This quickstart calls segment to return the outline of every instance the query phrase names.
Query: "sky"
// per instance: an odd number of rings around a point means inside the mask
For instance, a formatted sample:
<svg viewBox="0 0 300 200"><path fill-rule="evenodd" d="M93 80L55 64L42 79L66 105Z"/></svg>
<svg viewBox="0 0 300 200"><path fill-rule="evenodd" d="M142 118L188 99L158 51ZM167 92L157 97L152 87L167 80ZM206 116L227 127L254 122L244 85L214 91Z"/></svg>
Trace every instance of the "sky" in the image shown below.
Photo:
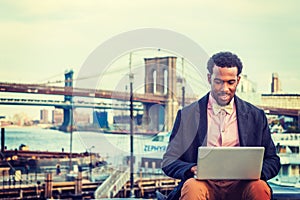
<svg viewBox="0 0 300 200"><path fill-rule="evenodd" d="M300 2L296 0L283 1L279 0L226 0L222 1L216 0L207 1L195 0L180 1L172 0L161 1L157 0L146 1L132 0L114 0L106 1L88 0L84 1L74 0L22 0L0 0L0 70L0 82L23 83L42 83L55 80L63 80L65 71L72 68L76 75L89 55L100 45L111 38L122 33L142 28L148 28L167 29L186 36L203 48L208 55L227 50L236 53L241 59L244 65L243 73L252 81L256 83L258 91L262 93L270 93L270 84L273 71L278 73L282 86L282 90L286 93L300 93L300 9ZM28 112L31 108L18 107L0 106L1 115L10 115L15 112ZM36 111L27 113L37 118L40 113ZM0 93L1 96L12 95ZM13 94L19 97L23 94Z"/></svg>

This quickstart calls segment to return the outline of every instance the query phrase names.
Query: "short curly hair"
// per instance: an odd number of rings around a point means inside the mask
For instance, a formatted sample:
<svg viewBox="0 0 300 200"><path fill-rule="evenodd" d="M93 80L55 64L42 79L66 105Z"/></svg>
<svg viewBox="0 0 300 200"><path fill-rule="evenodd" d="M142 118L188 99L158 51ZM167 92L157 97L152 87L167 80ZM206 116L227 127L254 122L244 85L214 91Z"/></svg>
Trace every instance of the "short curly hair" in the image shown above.
<svg viewBox="0 0 300 200"><path fill-rule="evenodd" d="M237 67L238 69L238 76L242 71L243 65L241 61L238 57L238 56L230 52L220 52L215 54L208 60L207 67L207 68L210 74L212 74L214 65L218 66L219 67L229 67L227 68L233 67Z"/></svg>

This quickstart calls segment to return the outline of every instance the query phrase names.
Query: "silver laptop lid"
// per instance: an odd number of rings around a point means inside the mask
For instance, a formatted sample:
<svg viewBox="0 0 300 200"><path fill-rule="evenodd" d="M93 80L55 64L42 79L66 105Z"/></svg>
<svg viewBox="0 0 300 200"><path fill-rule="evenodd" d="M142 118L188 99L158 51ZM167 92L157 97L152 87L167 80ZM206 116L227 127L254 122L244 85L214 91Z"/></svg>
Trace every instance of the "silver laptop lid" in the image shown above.
<svg viewBox="0 0 300 200"><path fill-rule="evenodd" d="M262 165L264 152L264 147L199 147L198 152L197 174L196 178L204 180L207 179L226 180L224 179L241 180L246 180L259 179L261 174Z"/></svg>

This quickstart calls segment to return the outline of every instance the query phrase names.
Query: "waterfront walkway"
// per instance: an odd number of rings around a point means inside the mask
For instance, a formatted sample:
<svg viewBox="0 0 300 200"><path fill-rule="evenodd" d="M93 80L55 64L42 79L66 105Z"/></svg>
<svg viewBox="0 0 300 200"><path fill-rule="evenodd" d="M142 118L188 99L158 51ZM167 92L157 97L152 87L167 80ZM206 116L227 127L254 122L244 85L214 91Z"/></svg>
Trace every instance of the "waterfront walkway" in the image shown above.
<svg viewBox="0 0 300 200"><path fill-rule="evenodd" d="M127 198L131 191L129 179L130 173L128 167L124 167L114 168L106 166L107 167L93 168L91 177L89 171L85 171L78 177L79 174L74 173L70 174L55 175L55 173L51 173L51 182L47 178L47 174L33 174L35 173L24 174L19 177L12 179L12 176L6 177L2 177L0 181L0 198L2 199L14 197L19 199L32 197L31 199L46 197L58 198L62 199L78 197L82 199L87 198L105 199L114 198L115 200L120 199L135 199L133 198ZM134 178L135 182L133 192L137 198L154 199L156 198L156 192L158 191L165 195L166 195L178 185L179 180L172 179L162 175L162 174L151 175L147 174L135 174ZM292 187L282 187L272 184L270 184L273 190L274 196L274 200L289 200L300 199L300 188Z"/></svg>

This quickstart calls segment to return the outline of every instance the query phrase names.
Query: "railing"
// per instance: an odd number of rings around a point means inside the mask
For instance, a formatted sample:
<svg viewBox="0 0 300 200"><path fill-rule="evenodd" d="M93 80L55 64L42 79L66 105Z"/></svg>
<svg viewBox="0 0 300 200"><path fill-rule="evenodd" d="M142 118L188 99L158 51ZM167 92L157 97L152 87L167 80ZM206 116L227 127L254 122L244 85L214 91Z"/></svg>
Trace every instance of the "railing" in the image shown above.
<svg viewBox="0 0 300 200"><path fill-rule="evenodd" d="M97 189L94 194L94 195L96 199L103 198L111 198L115 196L122 188L127 182L129 180L130 176L130 172L128 167L124 168L114 169L113 170L111 174Z"/></svg>
<svg viewBox="0 0 300 200"><path fill-rule="evenodd" d="M127 103L116 103L96 102L88 102L80 101L76 102L76 101L72 103L63 101L55 100L34 99L27 99L7 98L0 98L0 104L7 105L24 105L41 106L45 106L66 107L72 107L87 108L108 109L129 110L129 104ZM141 103L135 102L133 106L134 111L135 110L143 110L143 106Z"/></svg>

